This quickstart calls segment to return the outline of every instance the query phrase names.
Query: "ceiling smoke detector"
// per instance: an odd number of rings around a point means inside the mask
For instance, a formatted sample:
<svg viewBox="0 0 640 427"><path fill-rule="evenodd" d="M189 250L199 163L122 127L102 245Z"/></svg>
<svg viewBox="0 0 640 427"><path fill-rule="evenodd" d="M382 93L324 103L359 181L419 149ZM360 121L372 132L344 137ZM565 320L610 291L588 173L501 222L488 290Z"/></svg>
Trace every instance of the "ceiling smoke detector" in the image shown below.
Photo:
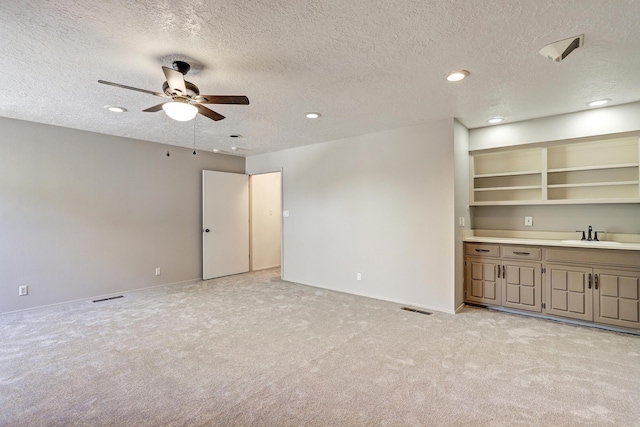
<svg viewBox="0 0 640 427"><path fill-rule="evenodd" d="M584 40L584 35L579 35L552 43L540 49L539 53L543 56L555 62L560 62L565 59L568 55L576 49L583 46Z"/></svg>

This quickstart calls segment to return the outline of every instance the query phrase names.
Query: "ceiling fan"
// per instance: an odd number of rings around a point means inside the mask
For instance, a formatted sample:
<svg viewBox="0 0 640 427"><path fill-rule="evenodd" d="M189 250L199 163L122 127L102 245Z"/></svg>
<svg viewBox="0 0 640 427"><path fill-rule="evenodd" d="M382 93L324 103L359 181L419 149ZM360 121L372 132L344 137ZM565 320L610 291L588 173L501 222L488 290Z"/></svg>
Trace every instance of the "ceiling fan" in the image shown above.
<svg viewBox="0 0 640 427"><path fill-rule="evenodd" d="M164 93L155 92L98 79L99 83L150 94L169 99L167 101L143 110L145 112L156 112L162 109L171 118L178 121L187 121L192 119L199 113L215 121L222 120L224 116L204 106L203 104L225 104L248 105L250 100L245 96L223 95L200 95L198 87L192 83L185 80L184 77L191 68L189 64L183 61L174 61L171 68L162 67L166 80L163 84L162 89Z"/></svg>

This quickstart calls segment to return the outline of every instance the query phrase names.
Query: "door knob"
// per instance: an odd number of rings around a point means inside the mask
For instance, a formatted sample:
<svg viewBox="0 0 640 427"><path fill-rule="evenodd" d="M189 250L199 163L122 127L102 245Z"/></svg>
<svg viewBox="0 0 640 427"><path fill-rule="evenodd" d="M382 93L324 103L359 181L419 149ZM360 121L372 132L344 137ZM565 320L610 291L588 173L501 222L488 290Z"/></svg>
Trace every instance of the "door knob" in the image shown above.
<svg viewBox="0 0 640 427"><path fill-rule="evenodd" d="M208 228L204 230L207 234L208 233L210 232L210 228L209 230Z"/></svg>

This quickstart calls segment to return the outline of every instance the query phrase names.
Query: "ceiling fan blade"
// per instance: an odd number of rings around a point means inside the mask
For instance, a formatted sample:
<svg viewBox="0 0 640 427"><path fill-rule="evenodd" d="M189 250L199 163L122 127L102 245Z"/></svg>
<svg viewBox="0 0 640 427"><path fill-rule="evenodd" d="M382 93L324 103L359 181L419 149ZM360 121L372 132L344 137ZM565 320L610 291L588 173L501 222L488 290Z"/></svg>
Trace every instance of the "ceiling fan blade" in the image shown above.
<svg viewBox="0 0 640 427"><path fill-rule="evenodd" d="M109 85L117 87L136 91L150 94L161 97L168 98L170 98L164 94L147 90L128 86L102 80L98 80L98 83Z"/></svg>
<svg viewBox="0 0 640 427"><path fill-rule="evenodd" d="M226 104L249 105L249 99L245 96L219 95L199 95L195 97L196 101L202 104Z"/></svg>
<svg viewBox="0 0 640 427"><path fill-rule="evenodd" d="M180 72L170 68L162 66L162 68L168 83L169 87L172 91L177 93L178 95L185 96L187 95L187 91L183 74Z"/></svg>
<svg viewBox="0 0 640 427"><path fill-rule="evenodd" d="M195 104L194 104L196 108L197 108L199 113L211 119L216 121L221 120L225 118L226 117L208 108L201 105Z"/></svg>
<svg viewBox="0 0 640 427"><path fill-rule="evenodd" d="M150 107L142 111L145 112L156 112L162 110L165 103L160 103L160 104Z"/></svg>

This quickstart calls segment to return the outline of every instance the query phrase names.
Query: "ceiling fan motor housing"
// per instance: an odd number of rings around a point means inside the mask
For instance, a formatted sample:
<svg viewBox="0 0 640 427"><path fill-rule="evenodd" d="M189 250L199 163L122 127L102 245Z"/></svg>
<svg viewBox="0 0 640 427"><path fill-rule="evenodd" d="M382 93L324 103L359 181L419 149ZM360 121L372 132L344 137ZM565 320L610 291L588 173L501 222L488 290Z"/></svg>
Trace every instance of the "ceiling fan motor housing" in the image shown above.
<svg viewBox="0 0 640 427"><path fill-rule="evenodd" d="M181 61L174 61L172 64L172 68L177 71L185 75L188 73L191 67L187 62Z"/></svg>
<svg viewBox="0 0 640 427"><path fill-rule="evenodd" d="M199 95L199 88L194 84L185 80L185 86L187 90L187 95L191 98L193 98ZM168 82L164 81L162 88L164 93L169 96L174 96L179 94L177 94L172 92L171 88L169 86Z"/></svg>

